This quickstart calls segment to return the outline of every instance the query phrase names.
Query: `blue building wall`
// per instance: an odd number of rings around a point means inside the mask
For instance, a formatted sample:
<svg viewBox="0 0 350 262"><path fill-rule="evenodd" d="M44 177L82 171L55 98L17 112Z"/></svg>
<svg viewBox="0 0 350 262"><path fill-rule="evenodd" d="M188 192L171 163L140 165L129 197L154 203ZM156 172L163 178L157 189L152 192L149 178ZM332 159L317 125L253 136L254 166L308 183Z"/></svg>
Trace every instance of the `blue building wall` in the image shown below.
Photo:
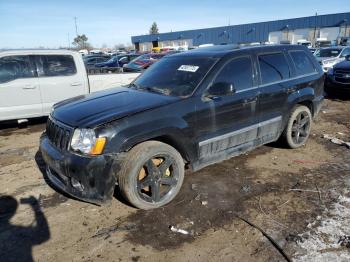
<svg viewBox="0 0 350 262"><path fill-rule="evenodd" d="M197 46L201 44L210 43L216 44L225 43L267 42L268 41L269 33L277 31L290 30L306 28L316 28L343 26L350 24L350 12L347 13L343 13L323 15L297 18L256 23L237 25L219 27L193 30L182 31L163 33L151 35L132 36L131 40L133 44L138 42L140 43L156 41L162 41L186 39L193 39L193 45Z"/></svg>

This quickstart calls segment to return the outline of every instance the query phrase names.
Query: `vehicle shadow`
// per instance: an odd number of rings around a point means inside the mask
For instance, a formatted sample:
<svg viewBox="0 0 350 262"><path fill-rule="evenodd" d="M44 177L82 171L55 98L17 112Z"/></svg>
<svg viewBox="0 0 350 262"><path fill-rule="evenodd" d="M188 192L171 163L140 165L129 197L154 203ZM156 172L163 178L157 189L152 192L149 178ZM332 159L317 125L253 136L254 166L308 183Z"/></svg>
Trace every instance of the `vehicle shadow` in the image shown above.
<svg viewBox="0 0 350 262"><path fill-rule="evenodd" d="M5 121L1 121L0 124L0 130L7 131L5 130L18 129L22 129L29 128L29 129L34 131L38 128L42 129L41 128L41 125L46 123L47 119L47 117L39 117L37 118L33 118L28 120L28 121L29 122L19 123L15 120Z"/></svg>
<svg viewBox="0 0 350 262"><path fill-rule="evenodd" d="M15 224L10 223L10 219L15 215L18 207L18 201L13 197L8 195L0 196L0 256L2 261L34 261L32 254L32 247L43 243L50 239L50 232L48 223L46 218L40 207L38 200L32 196L20 199L20 204L25 204L31 207L35 216L35 220L31 225L27 226L13 225Z"/></svg>
<svg viewBox="0 0 350 262"><path fill-rule="evenodd" d="M326 90L325 97L327 99L337 101L345 101L350 100L350 90L349 92L339 91L332 91L328 90L327 92Z"/></svg>

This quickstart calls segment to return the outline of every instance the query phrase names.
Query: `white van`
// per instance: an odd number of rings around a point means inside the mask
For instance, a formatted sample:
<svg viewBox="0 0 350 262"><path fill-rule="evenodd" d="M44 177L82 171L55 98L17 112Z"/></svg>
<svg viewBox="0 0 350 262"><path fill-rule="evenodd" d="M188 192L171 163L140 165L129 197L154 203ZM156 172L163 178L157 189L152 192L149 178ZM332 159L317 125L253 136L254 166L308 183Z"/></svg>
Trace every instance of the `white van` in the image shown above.
<svg viewBox="0 0 350 262"><path fill-rule="evenodd" d="M89 94L91 92L97 91L130 83L138 74L116 74L87 76L86 70L81 55L77 52L65 50L13 50L11 51L0 51L0 121L16 119L24 119L48 115L50 113L52 105L62 100L76 96Z"/></svg>

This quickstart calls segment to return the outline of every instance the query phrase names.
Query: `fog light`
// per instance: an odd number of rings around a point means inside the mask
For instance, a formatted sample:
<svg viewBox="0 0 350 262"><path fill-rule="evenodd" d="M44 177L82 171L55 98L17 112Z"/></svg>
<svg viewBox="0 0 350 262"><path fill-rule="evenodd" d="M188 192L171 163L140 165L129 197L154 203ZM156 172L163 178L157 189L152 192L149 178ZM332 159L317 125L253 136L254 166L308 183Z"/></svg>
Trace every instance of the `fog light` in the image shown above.
<svg viewBox="0 0 350 262"><path fill-rule="evenodd" d="M84 189L83 185L79 182L81 181L76 180L75 178L71 178L71 185L76 189L80 191L83 191Z"/></svg>

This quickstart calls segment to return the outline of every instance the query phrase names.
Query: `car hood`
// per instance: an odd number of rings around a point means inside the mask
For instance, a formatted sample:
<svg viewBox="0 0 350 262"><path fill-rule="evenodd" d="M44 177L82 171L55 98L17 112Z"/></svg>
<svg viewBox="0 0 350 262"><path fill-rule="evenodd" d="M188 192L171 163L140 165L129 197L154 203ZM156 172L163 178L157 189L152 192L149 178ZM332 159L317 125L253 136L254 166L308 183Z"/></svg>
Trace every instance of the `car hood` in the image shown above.
<svg viewBox="0 0 350 262"><path fill-rule="evenodd" d="M61 102L55 105L51 116L55 119L68 125L73 127L90 128L133 114L165 105L180 99L180 98L142 91L126 88L119 87L99 92L84 96L75 97Z"/></svg>
<svg viewBox="0 0 350 262"><path fill-rule="evenodd" d="M339 69L346 70L350 71L350 62L349 60L345 60L341 62L336 64L333 68L335 69Z"/></svg>
<svg viewBox="0 0 350 262"><path fill-rule="evenodd" d="M339 57L316 57L316 60L318 61L322 61L336 59Z"/></svg>

